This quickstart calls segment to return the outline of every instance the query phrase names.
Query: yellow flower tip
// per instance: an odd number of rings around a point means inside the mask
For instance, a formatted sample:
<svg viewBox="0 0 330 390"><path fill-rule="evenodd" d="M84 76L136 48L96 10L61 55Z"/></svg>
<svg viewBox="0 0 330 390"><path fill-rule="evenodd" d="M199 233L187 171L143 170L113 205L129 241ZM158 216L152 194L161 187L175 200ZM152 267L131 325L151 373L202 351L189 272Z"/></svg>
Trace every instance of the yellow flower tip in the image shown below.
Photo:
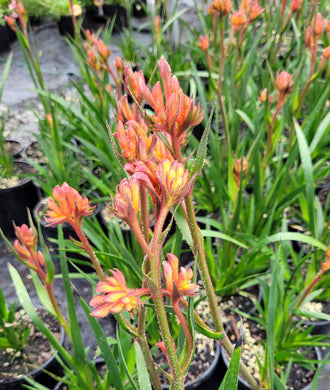
<svg viewBox="0 0 330 390"><path fill-rule="evenodd" d="M140 184L138 179L133 175L129 180L125 179L122 180L117 188L117 189L113 203L112 211L116 217L124 219L130 219L134 215L136 216L140 208Z"/></svg>
<svg viewBox="0 0 330 390"><path fill-rule="evenodd" d="M186 269L183 267L180 268L180 273L178 270L178 264L179 262L177 257L173 254L169 253L167 256L169 260L163 262L164 273L166 285L167 290L173 295L173 285L175 285L180 294L186 296L193 296L197 292L198 288L197 284L190 282L193 277L193 273L192 269Z"/></svg>
<svg viewBox="0 0 330 390"><path fill-rule="evenodd" d="M82 197L77 190L71 187L66 183L63 183L62 187L57 185L54 189L52 193L53 199L51 197L48 201L48 205L49 209L46 214L45 218L49 226L57 225L66 222L71 223L69 224L75 223L80 224L83 217L90 216L93 212L95 207L92 207L87 197Z"/></svg>
<svg viewBox="0 0 330 390"><path fill-rule="evenodd" d="M162 160L159 164L156 170L156 174L162 188L162 200L170 207L177 203L180 199L190 191L189 180L189 172L185 168L183 164L176 160L172 162L168 160Z"/></svg>
<svg viewBox="0 0 330 390"><path fill-rule="evenodd" d="M97 295L91 299L90 304L95 310L90 314L97 318L103 318L112 313L119 313L124 309L128 312L134 311L142 302L139 297L135 295L136 291L127 287L125 278L121 271L115 269L111 271L113 276L106 278L106 281L98 283L96 291L105 295Z"/></svg>

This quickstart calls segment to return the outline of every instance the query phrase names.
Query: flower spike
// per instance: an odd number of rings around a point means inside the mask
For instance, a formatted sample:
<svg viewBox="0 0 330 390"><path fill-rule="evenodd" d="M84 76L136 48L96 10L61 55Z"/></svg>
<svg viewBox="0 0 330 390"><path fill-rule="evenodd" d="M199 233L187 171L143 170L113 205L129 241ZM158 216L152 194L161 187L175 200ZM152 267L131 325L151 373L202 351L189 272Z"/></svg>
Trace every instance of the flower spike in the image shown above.
<svg viewBox="0 0 330 390"><path fill-rule="evenodd" d="M36 230L33 224L31 229L25 223L20 227L14 226L16 235L18 239L14 243L14 249L17 257L18 257L24 262L28 262L31 267L36 271L40 265L43 266L45 265L45 261L42 252L37 250L37 241L38 239Z"/></svg>
<svg viewBox="0 0 330 390"><path fill-rule="evenodd" d="M61 186L56 186L53 190L52 195L54 199L50 198L48 201L48 205L49 209L45 217L48 223L48 226L58 225L67 222L71 224L71 225L76 224L80 226L83 218L92 214L95 207L92 207L87 197L82 197L77 190L71 187L66 183Z"/></svg>

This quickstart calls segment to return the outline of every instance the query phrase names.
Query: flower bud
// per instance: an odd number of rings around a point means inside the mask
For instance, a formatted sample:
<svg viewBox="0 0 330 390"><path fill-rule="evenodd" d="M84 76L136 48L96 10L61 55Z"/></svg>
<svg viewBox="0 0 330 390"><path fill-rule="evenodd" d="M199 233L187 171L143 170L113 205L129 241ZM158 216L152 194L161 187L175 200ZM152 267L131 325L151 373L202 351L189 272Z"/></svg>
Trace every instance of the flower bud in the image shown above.
<svg viewBox="0 0 330 390"><path fill-rule="evenodd" d="M232 25L233 31L234 34L239 31L239 30L248 20L242 8L238 9L240 10L234 12L231 18Z"/></svg>
<svg viewBox="0 0 330 390"><path fill-rule="evenodd" d="M162 160L159 164L156 170L156 174L162 188L162 200L170 207L177 203L188 191L189 174L184 165L176 160L172 163L168 160Z"/></svg>
<svg viewBox="0 0 330 390"><path fill-rule="evenodd" d="M17 30L14 19L11 17L7 15L5 15L4 18L7 23L11 29L15 32L17 31Z"/></svg>
<svg viewBox="0 0 330 390"><path fill-rule="evenodd" d="M299 11L302 7L303 0L292 0L290 7L291 14L292 13L296 11Z"/></svg>
<svg viewBox="0 0 330 390"><path fill-rule="evenodd" d="M199 46L203 51L207 51L209 47L209 35L201 36L200 34L199 39Z"/></svg>
<svg viewBox="0 0 330 390"><path fill-rule="evenodd" d="M283 71L277 75L275 82L275 86L276 88L280 93L285 95L288 94L292 92L293 86L292 76L288 73L285 71Z"/></svg>
<svg viewBox="0 0 330 390"><path fill-rule="evenodd" d="M315 20L314 29L314 33L316 37L319 37L323 32L328 23L329 22L325 19L323 19L323 17L321 13L318 13Z"/></svg>
<svg viewBox="0 0 330 390"><path fill-rule="evenodd" d="M93 213L94 209L87 198L80 195L78 191L71 187L66 182L61 186L57 185L53 190L52 194L53 198L48 198L48 205L49 209L46 214L45 217L49 226L54 226L66 222L70 224L76 224L81 225L83 217L89 216Z"/></svg>
<svg viewBox="0 0 330 390"><path fill-rule="evenodd" d="M247 14L249 21L253 21L254 20L260 15L263 13L264 9L260 7L260 6L257 0L255 0L250 2L248 7L247 8Z"/></svg>
<svg viewBox="0 0 330 390"><path fill-rule="evenodd" d="M325 59L329 59L330 57L330 46L328 46L324 49L323 56Z"/></svg>

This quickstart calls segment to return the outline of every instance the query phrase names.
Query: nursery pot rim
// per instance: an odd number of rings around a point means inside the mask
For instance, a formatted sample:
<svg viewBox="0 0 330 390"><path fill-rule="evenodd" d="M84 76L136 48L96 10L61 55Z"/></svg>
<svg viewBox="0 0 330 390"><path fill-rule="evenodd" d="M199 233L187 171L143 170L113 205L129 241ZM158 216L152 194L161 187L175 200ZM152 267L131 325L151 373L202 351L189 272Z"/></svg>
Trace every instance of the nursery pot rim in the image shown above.
<svg viewBox="0 0 330 390"><path fill-rule="evenodd" d="M4 194L12 191L15 189L19 189L23 188L27 186L32 182L33 182L33 179L31 178L25 177L27 178L22 179L22 181L18 184L15 185L7 188L0 188L0 192ZM14 164L20 164L33 167L27 161L15 158L13 161Z"/></svg>

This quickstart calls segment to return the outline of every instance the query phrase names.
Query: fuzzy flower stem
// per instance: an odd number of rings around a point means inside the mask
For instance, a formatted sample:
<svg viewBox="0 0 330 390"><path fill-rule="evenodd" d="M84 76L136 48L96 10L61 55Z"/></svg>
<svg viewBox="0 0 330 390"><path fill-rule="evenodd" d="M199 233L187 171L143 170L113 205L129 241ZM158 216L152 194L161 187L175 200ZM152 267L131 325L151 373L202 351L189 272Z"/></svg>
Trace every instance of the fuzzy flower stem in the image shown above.
<svg viewBox="0 0 330 390"><path fill-rule="evenodd" d="M150 262L150 267L152 282L150 285L151 294L153 299L163 341L164 341L167 357L173 377L174 389L177 390L184 390L184 378L180 366L174 341L171 335L165 308L161 286L160 257L160 241L164 223L169 210L168 206L163 206L160 211L155 227L151 251L154 255Z"/></svg>
<svg viewBox="0 0 330 390"><path fill-rule="evenodd" d="M185 372L188 367L192 357L194 350L194 345L192 333L190 329L186 319L181 310L179 306L179 301L173 302L173 299L172 302L172 306L175 313L184 331L187 341L187 345L188 349L187 354L182 366L182 371Z"/></svg>
<svg viewBox="0 0 330 390"><path fill-rule="evenodd" d="M176 160L177 160L180 162L184 161L183 160L182 155L180 142L179 137L175 136L172 136L171 138L172 140L173 154Z"/></svg>
<svg viewBox="0 0 330 390"><path fill-rule="evenodd" d="M166 206L162 206L155 226L154 233L151 250L154 255L153 263L151 263L151 276L154 282L159 287L161 283L161 276L160 253L160 242L164 224L169 211L169 208Z"/></svg>
<svg viewBox="0 0 330 390"><path fill-rule="evenodd" d="M213 287L206 260L203 242L197 223L193 205L192 195L188 194L185 199L186 206L189 218L189 223L194 245L197 251L197 260L199 269L206 293L209 304L212 317L216 331L224 333L224 339L220 341L221 344L230 357L233 352L233 347L229 339L224 330L219 309L218 308L215 292ZM240 362L240 374L249 384L253 390L259 389L259 387L243 362Z"/></svg>
<svg viewBox="0 0 330 390"><path fill-rule="evenodd" d="M146 336L145 332L146 314L146 307L141 307L138 317L138 332L139 336L138 340L144 359L146 365L150 376L153 387L153 389L157 390L161 390L162 388L161 384L151 353Z"/></svg>
<svg viewBox="0 0 330 390"><path fill-rule="evenodd" d="M105 281L106 277L98 259L97 258L94 251L91 246L87 238L83 232L81 228L81 224L79 224L74 221L71 222L72 226L78 237L85 251L89 256L91 261L92 261L94 268L98 276L101 281Z"/></svg>
<svg viewBox="0 0 330 390"><path fill-rule="evenodd" d="M72 340L71 330L67 321L60 310L57 300L54 293L53 287L53 283L49 283L51 284L45 284L46 291L56 315L56 317L60 324L64 329L66 333L72 342Z"/></svg>
<svg viewBox="0 0 330 390"><path fill-rule="evenodd" d="M154 303L157 316L163 341L164 341L165 347L167 354L167 360L168 360L173 378L174 390L184 390L184 380L177 356L177 353L174 341L171 335L163 299L163 296L160 289L157 286L153 285L150 287Z"/></svg>

